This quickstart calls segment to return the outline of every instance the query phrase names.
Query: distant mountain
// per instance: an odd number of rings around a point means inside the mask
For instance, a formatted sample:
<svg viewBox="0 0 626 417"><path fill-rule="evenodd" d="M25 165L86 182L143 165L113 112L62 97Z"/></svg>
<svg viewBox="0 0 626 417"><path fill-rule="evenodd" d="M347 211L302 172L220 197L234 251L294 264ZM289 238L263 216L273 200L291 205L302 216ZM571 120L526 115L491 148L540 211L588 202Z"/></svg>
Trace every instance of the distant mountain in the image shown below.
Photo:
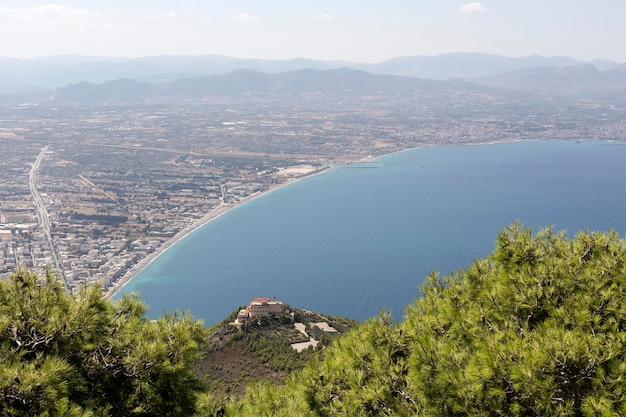
<svg viewBox="0 0 626 417"><path fill-rule="evenodd" d="M163 56L129 59L86 58L74 56L52 57L29 60L0 59L0 104L5 105L39 102L50 97L53 85L65 85L57 89L52 100L56 103L85 103L162 101L168 99L196 100L208 97L225 97L249 94L351 94L355 95L400 94L458 89L466 92L497 88L502 89L567 93L582 92L593 94L619 94L626 91L626 64L597 60L592 63L582 63L568 58L531 56L523 58L513 58L484 54L447 54L434 57L411 57L397 58L378 64L351 64L338 68L339 62L333 63L301 59L287 60L244 60L220 56ZM236 68L222 73L206 75L211 72L229 69ZM263 71L244 67L263 68Z"/></svg>
<svg viewBox="0 0 626 417"><path fill-rule="evenodd" d="M95 61L66 64L52 60L50 61L38 61L27 64L22 62L12 67L17 67L16 73L22 81L22 85L40 85L54 88L77 82L86 81L97 83L119 78L140 79L150 75L172 72L168 68L162 67L156 64L144 62L137 60L117 62L113 61ZM2 61L0 61L0 68L2 68Z"/></svg>
<svg viewBox="0 0 626 417"><path fill-rule="evenodd" d="M67 87L57 89L53 97L53 101L60 104L71 103L96 103L119 102L133 102L147 99L156 93L155 84L145 83L127 79L119 79L121 80L108 81L99 84L95 84L88 82L82 82L68 85Z"/></svg>
<svg viewBox="0 0 626 417"><path fill-rule="evenodd" d="M618 68L621 65L613 61L600 59L597 59L590 62L590 64L591 64L601 71L607 71Z"/></svg>
<svg viewBox="0 0 626 417"><path fill-rule="evenodd" d="M472 81L482 85L501 88L520 90L545 91L556 92L593 93L613 92L617 90L626 91L626 63L616 68L606 71L601 71L591 65L583 65L559 67L555 68L545 67L532 68L509 72L489 77L478 78Z"/></svg>
<svg viewBox="0 0 626 417"><path fill-rule="evenodd" d="M20 87L25 86L43 86L55 88L84 81L96 83L124 78L150 82L168 82L184 77L225 74L238 69L244 69L273 74L306 69L328 70L345 67L369 72L374 74L395 75L438 80L492 76L502 73L535 67L559 67L589 64L603 71L617 68L619 64L611 61L597 60L587 63L563 57L542 57L537 55L520 58L513 58L480 53L452 53L435 56L421 56L401 57L373 64L310 60L302 58L283 60L243 59L216 55L192 56L158 56L135 58L105 57L55 56L25 60L8 58L0 58L0 86Z"/></svg>
<svg viewBox="0 0 626 417"><path fill-rule="evenodd" d="M599 71L594 65L584 65L557 67L541 67L514 71L495 76L478 78L471 81L457 80L440 81L390 75L378 75L359 70L345 68L326 70L309 69L292 71L277 74L241 69L224 74L196 77L187 77L162 83L152 83L126 79L121 79L100 83L80 82L56 89L52 102L56 104L71 103L153 103L178 100L193 101L222 97L312 96L317 95L351 97L382 96L416 96L430 94L440 98L450 97L453 92L464 93L491 93L504 90L513 90L537 93L545 92L562 94L569 93L599 95L613 95L626 91L626 64L609 71Z"/></svg>
<svg viewBox="0 0 626 417"><path fill-rule="evenodd" d="M14 106L25 105L31 103L49 102L53 92L52 90L26 91L21 91L13 92L0 89L0 106Z"/></svg>
<svg viewBox="0 0 626 417"><path fill-rule="evenodd" d="M40 85L52 87L59 87L84 81L96 83L124 78L152 82L167 82L184 77L223 74L239 69L246 69L270 73L279 73L302 69L329 69L341 67L336 63L327 63L320 61L303 59L279 60L242 59L211 55L209 56L161 56L138 58L93 58L87 57L83 59L73 56L52 57L29 60L21 60L6 58L0 59L0 86L9 84L13 86Z"/></svg>
<svg viewBox="0 0 626 417"><path fill-rule="evenodd" d="M45 100L49 98L55 90L49 87L40 87L27 85L20 78L1 70L0 71L0 106L12 106L20 104Z"/></svg>
<svg viewBox="0 0 626 417"><path fill-rule="evenodd" d="M23 81L18 77L10 72L0 68L0 89L5 88L15 88L15 86L19 86L23 85Z"/></svg>
<svg viewBox="0 0 626 417"><path fill-rule="evenodd" d="M285 95L296 96L321 94L328 95L357 96L383 94L387 95L400 94L414 94L420 92L444 92L451 88L460 88L470 91L487 89L467 82L457 81L436 81L386 75L375 75L362 71L343 68L342 69L324 70L307 69L274 74L248 70L236 70L226 74L182 79L171 82L158 84L141 82L125 79L110 81L98 84L84 82L73 84L57 89L54 99L54 103L93 103L154 101L179 99L188 100L197 100L212 97L228 97L248 95Z"/></svg>
<svg viewBox="0 0 626 417"><path fill-rule="evenodd" d="M481 53L451 53L435 56L423 56L401 57L388 60L381 63L366 65L358 64L353 67L379 74L390 74L439 80L459 78L471 78L494 75L501 73L532 67L559 67L584 64L582 62L563 57L543 57L536 55L520 58L513 58ZM609 65L606 61L602 65Z"/></svg>

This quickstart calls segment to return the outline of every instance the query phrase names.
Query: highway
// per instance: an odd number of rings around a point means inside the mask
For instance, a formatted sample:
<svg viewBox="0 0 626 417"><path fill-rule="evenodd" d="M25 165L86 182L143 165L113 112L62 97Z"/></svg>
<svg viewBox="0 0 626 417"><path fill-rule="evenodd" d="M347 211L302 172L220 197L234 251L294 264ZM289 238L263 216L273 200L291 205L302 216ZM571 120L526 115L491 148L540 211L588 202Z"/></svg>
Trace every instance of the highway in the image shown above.
<svg viewBox="0 0 626 417"><path fill-rule="evenodd" d="M66 291L70 292L70 288L66 279L63 267L59 259L57 251L52 238L49 216L42 198L36 187L36 175L42 161L49 147L45 146L41 150L36 160L32 165L28 173L29 179L29 189L34 202L37 213L37 217L46 237L52 256L55 270L60 271Z"/></svg>

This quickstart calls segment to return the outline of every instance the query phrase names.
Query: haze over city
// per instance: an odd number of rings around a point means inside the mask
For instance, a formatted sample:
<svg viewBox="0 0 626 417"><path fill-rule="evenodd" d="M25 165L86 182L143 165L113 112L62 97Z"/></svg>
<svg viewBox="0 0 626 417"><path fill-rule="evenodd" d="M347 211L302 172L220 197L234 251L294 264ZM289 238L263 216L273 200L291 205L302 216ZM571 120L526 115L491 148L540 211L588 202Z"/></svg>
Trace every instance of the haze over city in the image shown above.
<svg viewBox="0 0 626 417"><path fill-rule="evenodd" d="M0 7L0 37L5 40L0 47L0 57L30 58L43 56L76 54L90 56L137 57L155 55L195 55L214 54L248 58L287 59L302 57L313 59L361 62L378 62L398 56L431 55L453 52L482 52L515 57L536 54L546 56L560 55L587 61L600 58L621 62L626 61L626 49L616 47L617 41L626 38L626 28L621 21L626 13L626 3L616 0L607 0L599 2L554 0L498 1L445 0L417 1L393 0L387 1L357 0L301 2L240 0L227 2L182 0L178 1L64 0L51 1L7 0Z"/></svg>

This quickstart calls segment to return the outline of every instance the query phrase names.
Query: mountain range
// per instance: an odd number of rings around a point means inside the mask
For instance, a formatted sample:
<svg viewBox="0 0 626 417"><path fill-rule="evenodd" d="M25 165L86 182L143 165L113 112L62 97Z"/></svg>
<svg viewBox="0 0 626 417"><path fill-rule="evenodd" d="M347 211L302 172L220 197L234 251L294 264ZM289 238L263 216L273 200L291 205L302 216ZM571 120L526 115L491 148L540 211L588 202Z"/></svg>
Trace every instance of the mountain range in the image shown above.
<svg viewBox="0 0 626 417"><path fill-rule="evenodd" d="M138 58L126 58L59 56L23 60L0 57L0 104L47 101L52 97L56 103L112 101L116 100L131 101L173 97L195 99L202 97L265 93L298 95L320 93L373 94L379 92L394 94L411 91L434 91L448 88L473 89L490 88L537 91L602 93L626 90L626 64L603 60L584 62L564 57L548 57L534 56L514 58L478 53L453 53L434 56L401 57L374 64L311 60L305 59L279 60L243 59L221 56L161 56Z"/></svg>
<svg viewBox="0 0 626 417"><path fill-rule="evenodd" d="M340 95L344 96L401 95L412 94L421 92L442 93L454 86L465 91L484 90L488 88L463 81L442 81L387 75L375 75L364 71L345 68L326 70L308 69L291 71L278 74L272 74L249 70L235 70L225 74L196 77L189 77L166 83L150 83L125 79L113 80L100 83L80 82L56 89L53 101L57 103L85 103L158 101L166 99L199 100L211 97L262 96L291 96Z"/></svg>
<svg viewBox="0 0 626 417"><path fill-rule="evenodd" d="M346 67L371 73L441 80L460 78L472 78L496 75L505 72L535 67L559 67L589 64L602 71L613 69L619 66L619 63L603 60L584 62L564 57L544 57L535 55L526 57L516 58L480 53L451 53L434 56L418 56L393 58L379 63L359 63L311 60L302 58L287 60L242 59L215 55L197 56L159 56L136 58L95 57L73 56L55 56L31 59L0 58L0 87L12 87L35 86L56 88L72 83L86 81L95 83L124 78L150 82L165 82L187 77L223 74L239 69L246 69L274 74L304 69L313 69L324 70Z"/></svg>
<svg viewBox="0 0 626 417"><path fill-rule="evenodd" d="M626 87L626 63L607 71L601 71L593 65L584 65L557 67L539 67L522 69L492 76L473 79L472 81L478 84L502 88L524 90L574 92L600 92L612 89Z"/></svg>

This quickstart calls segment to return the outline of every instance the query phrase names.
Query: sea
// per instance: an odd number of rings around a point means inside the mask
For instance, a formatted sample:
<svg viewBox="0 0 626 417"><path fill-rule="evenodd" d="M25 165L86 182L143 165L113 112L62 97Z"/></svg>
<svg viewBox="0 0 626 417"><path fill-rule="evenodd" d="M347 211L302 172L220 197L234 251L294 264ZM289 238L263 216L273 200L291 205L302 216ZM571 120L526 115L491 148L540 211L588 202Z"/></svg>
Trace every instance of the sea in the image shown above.
<svg viewBox="0 0 626 417"><path fill-rule="evenodd" d="M420 287L431 271L446 275L469 266L476 258L485 257L493 250L496 234L516 220L536 231L548 226L572 236L580 230L599 231L616 230L621 237L626 231L626 147L619 142L569 141L528 141L469 146L436 146L419 148L383 156L368 163L335 168L267 193L238 206L193 232L165 251L129 282L114 298L136 292L148 306L148 316L155 317L178 310L186 310L209 326L219 322L255 297L273 297L295 307L362 321L389 310L396 320L401 320L406 306L420 296Z"/></svg>

